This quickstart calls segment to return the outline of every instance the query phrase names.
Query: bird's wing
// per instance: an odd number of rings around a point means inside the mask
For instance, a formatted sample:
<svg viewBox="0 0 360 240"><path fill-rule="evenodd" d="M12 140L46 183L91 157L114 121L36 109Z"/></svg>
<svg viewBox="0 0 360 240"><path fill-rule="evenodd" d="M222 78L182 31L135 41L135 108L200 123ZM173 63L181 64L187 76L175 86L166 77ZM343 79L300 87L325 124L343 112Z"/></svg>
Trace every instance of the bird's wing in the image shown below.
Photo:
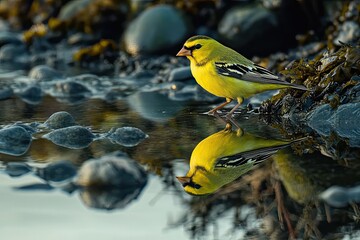
<svg viewBox="0 0 360 240"><path fill-rule="evenodd" d="M225 156L218 159L215 165L215 168L226 168L237 167L248 163L252 163L252 165L255 165L260 163L269 157L274 154L280 149L281 149L286 147L290 145L288 144L278 146L261 148L262 149L257 149L239 153L229 156Z"/></svg>
<svg viewBox="0 0 360 240"><path fill-rule="evenodd" d="M258 65L254 64L250 65L246 65L238 63L215 62L215 66L218 73L224 76L232 77L240 80L253 82L267 84L272 84L293 85L281 79L277 76L272 73L268 70Z"/></svg>

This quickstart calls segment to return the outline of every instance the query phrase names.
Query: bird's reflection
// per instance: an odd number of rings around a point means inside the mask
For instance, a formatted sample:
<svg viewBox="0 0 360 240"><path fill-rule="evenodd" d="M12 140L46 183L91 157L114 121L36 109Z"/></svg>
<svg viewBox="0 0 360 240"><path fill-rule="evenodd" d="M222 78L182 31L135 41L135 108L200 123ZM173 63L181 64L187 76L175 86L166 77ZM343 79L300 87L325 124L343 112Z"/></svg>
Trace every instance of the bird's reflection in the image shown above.
<svg viewBox="0 0 360 240"><path fill-rule="evenodd" d="M185 177L177 177L186 192L193 195L203 195L216 192L219 188L235 180L275 153L280 149L287 147L292 143L303 139L293 140L294 141L272 139L261 137L245 132L240 128L233 130L231 125L227 124L225 129L211 135L201 141L193 150L190 161L190 168Z"/></svg>

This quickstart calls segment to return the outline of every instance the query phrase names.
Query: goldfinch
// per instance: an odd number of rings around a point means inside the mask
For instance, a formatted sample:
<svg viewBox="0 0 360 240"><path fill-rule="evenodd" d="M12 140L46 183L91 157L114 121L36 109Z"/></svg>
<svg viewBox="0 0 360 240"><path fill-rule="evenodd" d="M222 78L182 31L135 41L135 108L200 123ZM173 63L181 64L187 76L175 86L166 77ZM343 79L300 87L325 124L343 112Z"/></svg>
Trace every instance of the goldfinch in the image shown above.
<svg viewBox="0 0 360 240"><path fill-rule="evenodd" d="M249 133L245 133L240 129L235 131L228 127L226 129L211 135L200 142L193 150L190 160L190 168L185 177L177 177L186 192L192 195L203 195L213 193L226 184L235 180L275 153L280 149L287 147L292 143L303 139L291 141L268 139L255 136Z"/></svg>
<svg viewBox="0 0 360 240"><path fill-rule="evenodd" d="M200 35L189 38L176 56L186 56L190 61L191 73L199 85L212 94L217 96L226 98L226 102L216 107L208 112L210 114L216 114L217 111L228 104L233 100L237 100L237 103L225 117L230 118L234 112L242 103L244 99L261 92L271 90L286 88L293 88L303 90L307 90L305 86L290 83L283 80L266 69L254 63L235 51L223 45L210 37Z"/></svg>

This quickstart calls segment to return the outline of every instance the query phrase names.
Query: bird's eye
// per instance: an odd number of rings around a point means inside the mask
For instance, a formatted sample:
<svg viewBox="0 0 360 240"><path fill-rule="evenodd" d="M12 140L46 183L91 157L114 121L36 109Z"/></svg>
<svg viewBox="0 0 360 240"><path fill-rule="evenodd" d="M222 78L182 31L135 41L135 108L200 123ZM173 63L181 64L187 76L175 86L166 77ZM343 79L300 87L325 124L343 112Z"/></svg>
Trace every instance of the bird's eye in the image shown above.
<svg viewBox="0 0 360 240"><path fill-rule="evenodd" d="M196 46L195 44L195 49L199 49L203 46L201 44L197 44Z"/></svg>

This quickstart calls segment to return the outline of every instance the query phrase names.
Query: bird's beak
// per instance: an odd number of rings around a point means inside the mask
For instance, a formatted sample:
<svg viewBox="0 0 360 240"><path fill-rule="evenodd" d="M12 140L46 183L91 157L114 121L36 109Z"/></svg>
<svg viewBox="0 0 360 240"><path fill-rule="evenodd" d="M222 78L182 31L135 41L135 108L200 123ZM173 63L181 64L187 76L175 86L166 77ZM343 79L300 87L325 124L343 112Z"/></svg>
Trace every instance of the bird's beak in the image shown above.
<svg viewBox="0 0 360 240"><path fill-rule="evenodd" d="M190 180L190 177L185 176L183 177L176 177L177 179L183 186L190 182L191 178Z"/></svg>
<svg viewBox="0 0 360 240"><path fill-rule="evenodd" d="M191 56L192 55L191 50L185 49L184 47L175 55L178 56Z"/></svg>

